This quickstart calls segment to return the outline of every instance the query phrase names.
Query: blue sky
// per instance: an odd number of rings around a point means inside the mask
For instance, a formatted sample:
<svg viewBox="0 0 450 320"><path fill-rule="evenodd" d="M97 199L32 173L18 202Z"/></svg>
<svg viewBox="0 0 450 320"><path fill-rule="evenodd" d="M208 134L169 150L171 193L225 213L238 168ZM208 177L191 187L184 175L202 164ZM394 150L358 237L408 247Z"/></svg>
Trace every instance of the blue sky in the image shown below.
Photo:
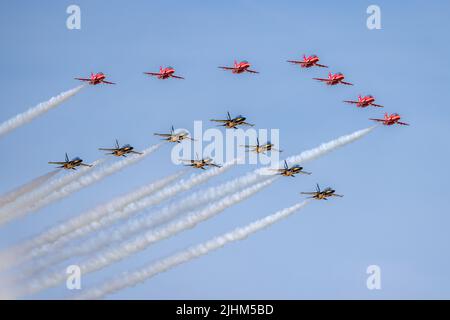
<svg viewBox="0 0 450 320"><path fill-rule="evenodd" d="M119 85L90 87L51 112L1 139L0 192L5 192L51 170L46 161L59 159L67 152L91 162L99 157L98 147L111 145L116 138L139 149L157 141L152 132L166 131L172 125L191 129L195 120L205 120L220 116L227 111L244 114L260 128L279 128L284 156L295 154L341 135L370 126L368 118L381 116L384 111L400 113L411 127L381 127L362 140L306 165L313 175L279 180L268 189L191 230L156 245L116 265L83 278L83 286L87 287L122 271L129 270L264 216L300 200L299 192L311 189L316 182L334 187L346 196L334 201L313 203L293 217L251 237L158 276L138 286L121 291L109 298L160 299L250 298L285 299L320 298L450 298L448 212L450 195L446 183L449 177L449 90L450 48L446 38L450 26L448 1L369 2L243 1L216 2L196 1L75 1L81 8L82 30L68 30L65 25L69 1L1 1L0 6L1 71L0 122L78 84L73 78L101 70ZM170 161L170 145L142 162L37 212L0 228L0 246L5 247L124 192L178 170ZM327 87L310 79L327 73L321 69L302 70L284 62L305 53L316 53L331 70L344 72L354 87ZM261 74L234 76L216 68L235 59L248 59ZM364 93L372 93L386 109L357 109L340 102ZM145 77L141 72L157 70L160 65L173 65L186 81L161 81ZM366 267L373 264L379 265L382 273L382 290L369 291L366 287ZM380 5L382 17L382 30L368 30L366 8L371 4ZM249 166L241 166L207 184L212 185L253 169ZM69 293L62 286L35 296L39 298L58 298Z"/></svg>

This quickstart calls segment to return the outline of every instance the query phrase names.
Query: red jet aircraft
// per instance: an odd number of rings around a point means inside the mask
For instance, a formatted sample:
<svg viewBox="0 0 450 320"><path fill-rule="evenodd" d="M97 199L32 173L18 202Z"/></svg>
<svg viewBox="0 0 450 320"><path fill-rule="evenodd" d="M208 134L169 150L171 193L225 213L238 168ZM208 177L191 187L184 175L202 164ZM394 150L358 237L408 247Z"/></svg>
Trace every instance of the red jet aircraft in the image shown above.
<svg viewBox="0 0 450 320"><path fill-rule="evenodd" d="M175 70L173 67L169 66L165 68L160 67L160 69L158 73L150 72L144 72L144 74L145 74L158 77L158 79L164 79L173 78L180 79L184 79L183 77L174 75L175 71Z"/></svg>
<svg viewBox="0 0 450 320"><path fill-rule="evenodd" d="M328 66L320 64L318 64L319 60L319 58L315 55L311 55L307 57L305 56L307 55L303 55L303 60L297 61L299 60L288 60L286 61L294 64L298 64L303 68L309 68L315 66L324 68L328 68Z"/></svg>
<svg viewBox="0 0 450 320"><path fill-rule="evenodd" d="M388 126L396 124L405 125L409 125L409 124L402 122L399 121L401 118L399 114L395 113L388 115L388 113L385 113L384 118L385 119L369 119L371 120L384 123L382 124Z"/></svg>
<svg viewBox="0 0 450 320"><path fill-rule="evenodd" d="M91 77L89 78L74 78L77 80L89 82L90 85L95 85L103 83L106 84L116 84L105 80L106 76L101 72L95 74L91 73Z"/></svg>
<svg viewBox="0 0 450 320"><path fill-rule="evenodd" d="M340 84L349 85L353 85L353 84L346 82L343 81L345 77L343 77L345 76L341 73L332 74L331 71L328 75L328 78L312 78L319 81L326 82L327 85L335 85Z"/></svg>
<svg viewBox="0 0 450 320"><path fill-rule="evenodd" d="M372 95L368 95L363 97L360 95L358 97L358 101L347 101L349 100L344 101L344 102L352 104L356 104L356 106L360 108L364 108L370 106L378 107L382 108L384 106L376 104L374 103L375 99Z"/></svg>
<svg viewBox="0 0 450 320"><path fill-rule="evenodd" d="M225 70L231 70L233 74L234 73L238 74L246 72L253 73L260 73L258 72L253 70L247 69L250 67L250 63L249 62L244 60L238 63L235 59L234 63L234 67L230 67L220 66L218 67Z"/></svg>

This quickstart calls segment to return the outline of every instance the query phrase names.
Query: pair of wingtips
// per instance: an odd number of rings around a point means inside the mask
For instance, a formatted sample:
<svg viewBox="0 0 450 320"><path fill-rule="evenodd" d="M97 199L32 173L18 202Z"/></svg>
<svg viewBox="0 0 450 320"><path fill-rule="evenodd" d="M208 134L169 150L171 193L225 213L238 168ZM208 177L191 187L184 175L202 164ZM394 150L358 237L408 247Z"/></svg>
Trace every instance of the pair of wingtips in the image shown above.
<svg viewBox="0 0 450 320"><path fill-rule="evenodd" d="M328 198L333 197L343 197L343 195L337 194L336 194L334 189L328 187L323 190L321 190L319 184L316 184L316 191L310 192L301 192L301 194L311 196L307 198L319 200L328 200Z"/></svg>

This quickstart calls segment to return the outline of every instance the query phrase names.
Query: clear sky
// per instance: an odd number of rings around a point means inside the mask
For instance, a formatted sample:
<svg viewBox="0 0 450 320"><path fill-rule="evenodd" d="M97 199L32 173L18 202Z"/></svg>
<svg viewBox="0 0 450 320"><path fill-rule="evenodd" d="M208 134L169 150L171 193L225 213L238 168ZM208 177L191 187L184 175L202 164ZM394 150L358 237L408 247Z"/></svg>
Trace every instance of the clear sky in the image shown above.
<svg viewBox="0 0 450 320"><path fill-rule="evenodd" d="M135 287L124 290L108 298L165 299L245 298L249 299L354 298L370 299L391 298L450 298L449 218L449 121L450 49L448 39L450 5L448 1L319 1L51 1L35 1L0 1L0 86L0 122L78 84L73 78L101 70L118 85L88 87L57 109L1 138L0 192L5 192L49 171L48 161L61 159L65 152L92 162L100 156L97 148L111 145L115 138L142 149L157 141L152 132L166 131L171 125L192 129L193 121L220 117L227 111L244 114L260 128L279 128L283 155L289 156L339 136L371 125L368 117L381 117L384 111L400 113L411 127L381 127L362 140L306 165L313 175L281 179L261 193L187 232L153 246L143 252L99 272L83 277L83 286L87 287L122 271L129 270L252 221L301 200L299 192L313 188L316 182L334 187L346 197L326 202L314 202L296 215L243 241L171 270ZM170 162L170 145L142 162L35 213L0 228L0 247L5 247L138 186L179 170ZM315 52L331 70L344 72L354 87L328 87L310 78L327 75L324 69L303 70L284 61ZM261 74L236 76L218 69L218 65L230 64L235 59L248 59ZM366 93L373 94L386 109L357 109L341 102ZM144 76L141 72L157 70L160 65L172 65L187 79L162 81ZM370 30L366 27L367 7L373 3L381 7L382 30ZM376 264L381 268L382 290L366 289L366 267ZM72 3L81 7L81 30L67 30L66 9ZM207 184L212 185L246 172L255 166L241 166ZM35 296L41 298L65 297L69 292L62 286Z"/></svg>

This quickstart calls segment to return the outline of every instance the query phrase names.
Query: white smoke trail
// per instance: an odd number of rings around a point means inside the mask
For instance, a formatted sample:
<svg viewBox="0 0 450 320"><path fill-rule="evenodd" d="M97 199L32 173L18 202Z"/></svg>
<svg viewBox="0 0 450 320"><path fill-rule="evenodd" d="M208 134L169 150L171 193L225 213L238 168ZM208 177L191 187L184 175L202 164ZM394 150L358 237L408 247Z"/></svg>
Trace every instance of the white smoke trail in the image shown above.
<svg viewBox="0 0 450 320"><path fill-rule="evenodd" d="M81 189L97 182L108 176L109 176L130 165L137 163L158 149L162 144L162 143L152 146L143 151L141 155L134 155L119 161L113 163L109 165L105 165L95 170L88 175L83 176L79 179L50 194L45 197L27 205L19 210L9 214L11 216L15 217L22 216L30 212L37 211L37 210L63 198ZM13 217L8 217L8 216L8 212L3 220L3 221L7 221ZM2 223L1 219L0 223Z"/></svg>
<svg viewBox="0 0 450 320"><path fill-rule="evenodd" d="M158 230L151 230L132 240L121 244L117 247L113 247L90 258L78 264L80 270L83 275L99 270L111 264L121 260L139 251L143 250L152 244L172 236L186 229L195 227L199 223L213 217L227 208L248 198L270 184L274 178L267 181L262 182L226 197L221 200L211 204L204 209L193 213L186 217L168 224L168 225ZM65 280L67 276L65 269L57 272L45 275L35 280L32 280L30 284L26 285L25 294L30 294L56 285Z"/></svg>
<svg viewBox="0 0 450 320"><path fill-rule="evenodd" d="M0 197L0 207L1 207L9 203L13 202L19 197L23 195L36 189L55 176L60 171L55 170L40 176L25 184L1 196Z"/></svg>
<svg viewBox="0 0 450 320"><path fill-rule="evenodd" d="M128 287L134 286L148 279L179 265L190 261L194 259L207 254L224 246L229 243L242 240L253 234L274 224L279 221L288 217L304 207L309 202L306 200L249 224L246 226L237 228L234 230L212 239L199 245L193 246L185 250L167 257L147 266L132 272L126 272L90 289L75 298L80 299L99 299L118 291Z"/></svg>
<svg viewBox="0 0 450 320"><path fill-rule="evenodd" d="M73 89L64 92L55 97L53 97L49 100L41 103L34 107L0 124L0 137L21 126L31 121L35 118L58 106L60 104L76 94L84 87L84 84Z"/></svg>
<svg viewBox="0 0 450 320"><path fill-rule="evenodd" d="M9 221L17 216L18 217L22 215L22 211L29 206L47 197L47 196L56 192L65 186L77 180L94 168L84 167L74 172L68 173L57 179L51 180L48 183L44 184L33 191L25 194L17 198L15 202L6 205L0 208L0 225ZM105 159L99 159L92 163L93 167L103 163Z"/></svg>
<svg viewBox="0 0 450 320"><path fill-rule="evenodd" d="M80 228L74 230L70 233L63 235L58 231L54 235L49 233L36 242L42 246L36 248L31 254L33 256L40 256L53 252L55 254L40 259L34 260L31 266L25 273L31 273L43 268L50 264L58 262L81 253L75 246L68 247L63 250L54 252L56 249L69 241L100 229L109 225L114 221L126 218L144 209L158 204L169 198L173 197L182 192L187 191L198 185L206 182L210 179L225 172L237 163L237 159L224 164L221 168L213 168L200 174L197 174L185 180L181 180L173 186L166 187L155 194L129 204L117 211L108 211L108 214L99 219L95 219L92 223L86 224ZM61 230L67 230L64 226ZM92 216L96 215L94 210Z"/></svg>
<svg viewBox="0 0 450 320"><path fill-rule="evenodd" d="M16 255L22 256L20 263L30 260L54 251L61 247L66 243L75 239L83 236L90 232L113 223L122 217L113 214L130 203L146 196L152 195L186 173L186 169L181 171L146 185L124 195L115 198L109 202L96 207L69 220L51 228L43 233L32 239L9 250L16 252ZM30 272L34 272L37 269L45 266L49 263L43 263L38 260L32 263L32 268ZM108 219L100 220L106 216L110 217Z"/></svg>
<svg viewBox="0 0 450 320"><path fill-rule="evenodd" d="M36 262L35 260L34 265L47 266L52 263L63 260L70 257L87 254L95 251L115 241L120 241L142 230L150 228L167 221L178 215L183 210L188 210L217 199L231 192L245 187L252 184L272 178L274 173L267 168L258 169L241 177L232 180L215 187L211 187L205 190L201 190L175 204L170 205L162 209L155 214L149 214L137 217L115 228L101 232L87 241L57 253L47 259ZM302 163L313 160L351 142L357 141L376 127L371 127L338 138L329 142L321 144L317 147L288 158L287 163L294 164ZM138 206L140 211L144 206Z"/></svg>

